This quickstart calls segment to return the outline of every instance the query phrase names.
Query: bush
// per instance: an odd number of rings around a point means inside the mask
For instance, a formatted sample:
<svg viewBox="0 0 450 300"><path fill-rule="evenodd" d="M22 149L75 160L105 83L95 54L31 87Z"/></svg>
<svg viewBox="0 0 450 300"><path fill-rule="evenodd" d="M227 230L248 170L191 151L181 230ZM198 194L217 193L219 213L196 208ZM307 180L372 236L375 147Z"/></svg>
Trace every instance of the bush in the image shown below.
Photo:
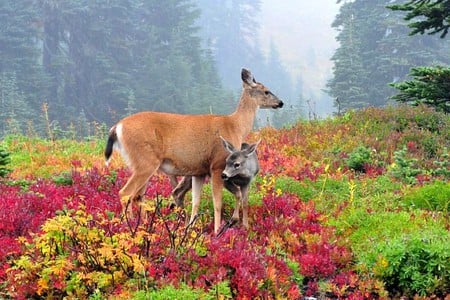
<svg viewBox="0 0 450 300"><path fill-rule="evenodd" d="M236 298L295 299L310 297L337 299L385 299L389 288L390 297L425 295L431 299L439 297L448 289L448 247L449 233L448 206L445 201L449 172L450 118L425 107L400 106L383 109L375 108L346 113L344 117L314 122L300 122L291 128L280 130L267 128L249 136L250 142L262 138L258 151L261 169L250 192L250 228L246 231L237 224L218 237L213 236L211 189L207 184L202 192L201 215L191 229L186 229L185 216L189 211L172 211L154 204L158 199L166 200L172 188L164 176L153 176L148 186L145 206L149 219L140 223L119 218L121 210L118 192L129 176L120 158L112 160L113 174L104 168L103 150L105 141L77 142L66 140L49 141L9 135L0 145L10 154L14 172L0 182L0 298L77 298L103 299L107 297L133 299L154 298L159 296L210 299ZM230 217L235 201L233 195L224 193L224 222ZM357 168L357 161L362 161L364 174L356 174L347 163ZM390 173L385 173L384 166L390 166ZM356 149L364 144L360 154Z"/></svg>
<svg viewBox="0 0 450 300"><path fill-rule="evenodd" d="M410 206L414 206L415 208L426 209L434 211L441 211L445 213L449 213L450 197L450 183L440 181L436 181L430 184L415 188L403 197L403 202Z"/></svg>
<svg viewBox="0 0 450 300"><path fill-rule="evenodd" d="M6 177L11 171L7 166L11 161L9 152L1 148L0 149L0 177Z"/></svg>
<svg viewBox="0 0 450 300"><path fill-rule="evenodd" d="M340 218L338 227L345 228L351 227L356 229L350 235L351 243L355 254L357 263L361 271L371 270L372 275L382 280L391 296L434 295L443 296L450 288L450 243L450 234L447 229L432 217L422 213L390 212L372 214L362 209L348 209Z"/></svg>
<svg viewBox="0 0 450 300"><path fill-rule="evenodd" d="M354 170L358 172L365 172L365 170L366 166L370 164L371 160L371 150L364 146L359 146L350 153L348 158L346 160L347 165L349 168Z"/></svg>
<svg viewBox="0 0 450 300"><path fill-rule="evenodd" d="M149 291L140 291L134 294L130 299L137 300L145 300L149 299L154 300L179 299L184 299L189 300L189 299L212 300L217 299L216 294L221 296L219 299L232 299L230 289L225 282L223 282L210 290L212 291L206 292L201 289L194 289L184 284L180 286L176 287L170 285L157 290Z"/></svg>
<svg viewBox="0 0 450 300"><path fill-rule="evenodd" d="M423 173L423 171L417 167L417 163L418 163L417 159L407 157L407 148L405 147L402 149L394 152L394 156L395 162L391 167L391 173L395 178L404 182L408 184L413 184L417 183L417 176Z"/></svg>
<svg viewBox="0 0 450 300"><path fill-rule="evenodd" d="M365 294L384 295L385 291L380 284L359 277L353 270L352 254L343 242L339 242L333 228L324 224L325 217L316 210L313 202L304 202L290 194L280 194L272 189L272 181L266 183L261 203L253 205L249 230L230 228L220 238L208 234L211 230L211 219L201 218L192 225L186 226L184 211L170 209L157 200L170 193L170 185L165 177L153 177L146 194L149 199L143 207L147 213L147 218L139 223L134 220L121 220L117 187L122 186L126 177L124 172L117 173L117 184L110 183L110 175L100 175L96 169L85 174L72 173L73 184L69 185L57 185L50 180L29 186L31 196L38 196L39 203L44 203L40 215L33 211L33 215L48 216L43 223L41 218L34 224L22 223L23 228L16 236L27 234L19 239L13 252L5 253L0 257L0 297L12 298L54 298L73 297L98 299L108 294L131 299L137 290L146 291L136 294L136 298L150 296L154 291L170 296L179 288L182 295L209 299L213 296L241 299L260 298L298 298L302 295L316 296L325 294L331 297L360 297ZM5 195L11 208L15 199L23 197L18 187L10 187L10 192ZM18 211L29 214L29 208L17 207ZM0 225L10 214L1 216ZM58 202L58 207L48 205Z"/></svg>

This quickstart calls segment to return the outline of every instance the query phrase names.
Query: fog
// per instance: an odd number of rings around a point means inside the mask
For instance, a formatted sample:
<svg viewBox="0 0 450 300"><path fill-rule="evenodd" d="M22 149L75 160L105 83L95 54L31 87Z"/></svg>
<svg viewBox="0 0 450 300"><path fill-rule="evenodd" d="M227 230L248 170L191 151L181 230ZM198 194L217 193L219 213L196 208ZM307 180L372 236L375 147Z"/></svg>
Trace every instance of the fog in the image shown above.
<svg viewBox="0 0 450 300"><path fill-rule="evenodd" d="M327 79L331 77L332 65L330 59L338 45L335 39L336 31L330 26L339 10L339 6L335 0L317 0L313 1L301 0L287 0L283 1L269 0L262 0L259 37L261 45L266 53L272 39L280 53L283 65L294 78L300 76L303 82L302 92L304 99L311 101L313 108L318 115L327 115L333 111L333 102L330 96L323 92ZM308 110L312 108L304 108Z"/></svg>

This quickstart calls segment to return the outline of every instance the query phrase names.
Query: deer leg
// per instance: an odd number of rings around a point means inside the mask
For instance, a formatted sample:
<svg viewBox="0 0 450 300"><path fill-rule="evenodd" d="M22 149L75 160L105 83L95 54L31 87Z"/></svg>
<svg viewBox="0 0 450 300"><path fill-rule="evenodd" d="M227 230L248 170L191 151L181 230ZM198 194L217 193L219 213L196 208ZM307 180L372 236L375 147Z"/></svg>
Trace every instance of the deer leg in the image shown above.
<svg viewBox="0 0 450 300"><path fill-rule="evenodd" d="M239 213L240 207L242 200L242 194L241 189L240 187L235 185L235 189L233 193L236 199L235 200L235 208L232 217L233 220L239 221Z"/></svg>
<svg viewBox="0 0 450 300"><path fill-rule="evenodd" d="M243 217L243 226L247 229L249 228L248 217L248 202L249 186L245 186L241 188L242 196Z"/></svg>
<svg viewBox="0 0 450 300"><path fill-rule="evenodd" d="M153 164L153 167L145 168L141 170L135 170L123 188L119 191L119 195L120 199L123 209L123 213L132 218L132 207L130 207L133 202L138 202L143 196L145 192L148 180L157 170L159 166L159 162L155 160Z"/></svg>
<svg viewBox="0 0 450 300"><path fill-rule="evenodd" d="M192 176L186 176L181 179L181 180L177 185L172 192L172 195L175 201L175 204L179 207L183 208L184 206L184 198L186 194L192 187Z"/></svg>
<svg viewBox="0 0 450 300"><path fill-rule="evenodd" d="M190 222L191 223L193 222L198 212L200 201L202 187L204 183L204 176L193 176L192 179L192 206Z"/></svg>
<svg viewBox="0 0 450 300"><path fill-rule="evenodd" d="M135 207L137 207L140 214L140 216L142 220L146 220L146 216L147 216L146 212L144 211L140 205L142 202L144 198L144 196L148 186L148 178L145 184L144 184L138 192L134 200L132 201ZM132 211L132 207L130 210Z"/></svg>
<svg viewBox="0 0 450 300"><path fill-rule="evenodd" d="M168 175L170 182L170 183L172 187L173 188L177 187L178 183L177 177L174 175Z"/></svg>
<svg viewBox="0 0 450 300"><path fill-rule="evenodd" d="M214 212L214 234L218 234L221 223L222 201L222 196L224 183L221 177L222 171L222 169L217 169L219 170L214 170L211 175L212 187L213 200Z"/></svg>

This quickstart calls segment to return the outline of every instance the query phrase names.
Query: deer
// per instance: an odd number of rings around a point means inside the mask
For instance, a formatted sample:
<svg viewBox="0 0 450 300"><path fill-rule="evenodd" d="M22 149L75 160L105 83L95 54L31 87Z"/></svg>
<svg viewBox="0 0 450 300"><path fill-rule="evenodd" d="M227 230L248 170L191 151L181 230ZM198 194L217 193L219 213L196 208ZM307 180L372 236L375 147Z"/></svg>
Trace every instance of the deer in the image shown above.
<svg viewBox="0 0 450 300"><path fill-rule="evenodd" d="M114 150L118 151L121 155L131 172L131 176L119 192L119 196L122 207L122 214L132 217L132 205L138 205L144 196L150 177L159 171L171 176L192 176L192 208L190 222L194 220L199 208L201 192L205 177L209 175L212 186L212 195L214 211L214 233L217 234L221 224L222 196L224 184L222 177L227 153L222 144L220 135L234 145L241 145L242 141L250 133L258 109L275 109L283 107L284 103L261 83L257 82L250 71L244 68L241 70L242 90L239 102L235 111L228 115L201 114L197 115L149 111L138 112L122 119L110 128L104 155L107 166Z"/></svg>
<svg viewBox="0 0 450 300"><path fill-rule="evenodd" d="M241 150L236 149L233 145L222 137L220 137L226 150L230 153L229 154L225 161L226 166L221 176L224 181L224 187L235 196L236 202L234 212L231 220L228 225L230 226L239 221L239 214L240 204L243 204L243 224L245 228L248 228L248 197L249 185L258 172L259 170L259 164L255 149L261 140L254 144L242 143L241 146ZM182 208L184 207L184 198L187 192L191 190L192 186L192 176L185 176L175 185L176 179L171 179L171 183L173 188L172 195L175 201L175 205Z"/></svg>
<svg viewBox="0 0 450 300"><path fill-rule="evenodd" d="M221 176L224 182L224 187L236 197L235 208L231 220L231 224L235 223L239 221L239 214L240 206L242 203L243 217L243 226L248 229L249 226L248 221L248 199L250 184L251 182L259 171L259 164L256 149L261 140L253 144L242 143L240 150L236 149L232 144L222 137L221 136L224 148L230 153L226 159L226 165Z"/></svg>

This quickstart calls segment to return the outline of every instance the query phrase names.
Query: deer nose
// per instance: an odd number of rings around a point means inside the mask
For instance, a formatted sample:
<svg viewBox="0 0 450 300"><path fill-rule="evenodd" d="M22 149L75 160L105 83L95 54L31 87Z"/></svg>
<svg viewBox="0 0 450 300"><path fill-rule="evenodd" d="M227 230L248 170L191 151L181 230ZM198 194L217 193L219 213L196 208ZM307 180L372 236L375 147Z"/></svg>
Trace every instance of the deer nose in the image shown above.
<svg viewBox="0 0 450 300"><path fill-rule="evenodd" d="M284 104L284 102L280 100L278 100L280 101L276 104L272 106L273 109L280 108L282 108Z"/></svg>
<svg viewBox="0 0 450 300"><path fill-rule="evenodd" d="M222 179L224 180L228 179L228 175L226 173L222 173L221 176Z"/></svg>

